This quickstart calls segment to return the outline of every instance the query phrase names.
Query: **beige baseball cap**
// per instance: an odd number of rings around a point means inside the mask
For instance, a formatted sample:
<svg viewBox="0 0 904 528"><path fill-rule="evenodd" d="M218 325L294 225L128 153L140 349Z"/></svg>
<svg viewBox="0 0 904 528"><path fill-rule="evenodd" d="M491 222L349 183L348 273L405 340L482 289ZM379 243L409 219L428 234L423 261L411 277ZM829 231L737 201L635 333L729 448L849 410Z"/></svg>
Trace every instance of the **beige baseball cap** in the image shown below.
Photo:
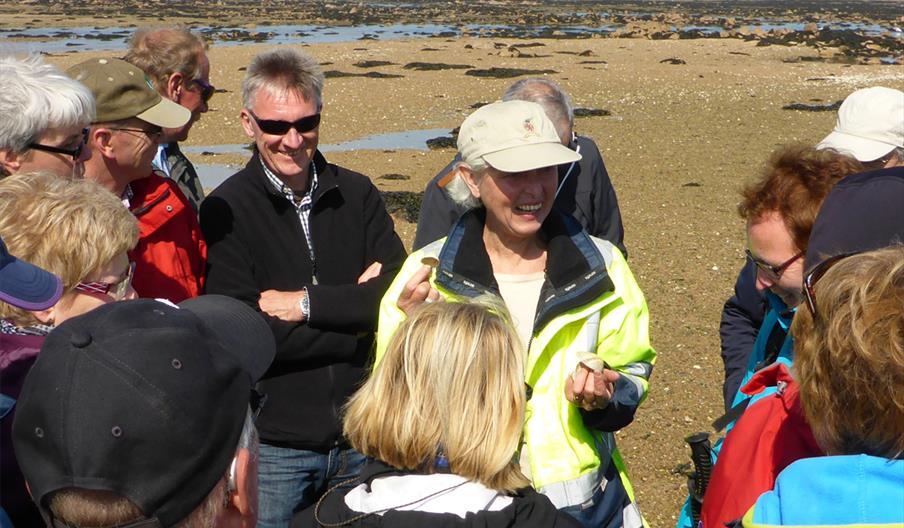
<svg viewBox="0 0 904 528"><path fill-rule="evenodd" d="M191 117L191 111L176 103L160 96L144 72L135 66L123 60L111 58L102 58L85 61L68 69L67 74L87 87L95 97L97 112L95 122L100 123L120 120L134 117L163 128L177 128L186 124Z"/></svg>
<svg viewBox="0 0 904 528"><path fill-rule="evenodd" d="M855 91L846 98L839 109L835 128L816 148L821 149L830 148L850 155L863 162L873 161L887 154L897 147L904 147L904 92L886 87L872 87Z"/></svg>
<svg viewBox="0 0 904 528"><path fill-rule="evenodd" d="M553 124L539 104L520 100L512 100L488 104L478 109L465 119L460 128L457 142L459 153L464 162L470 164L481 158L490 166L502 172L515 173L574 162L581 159L581 155L563 145Z"/></svg>

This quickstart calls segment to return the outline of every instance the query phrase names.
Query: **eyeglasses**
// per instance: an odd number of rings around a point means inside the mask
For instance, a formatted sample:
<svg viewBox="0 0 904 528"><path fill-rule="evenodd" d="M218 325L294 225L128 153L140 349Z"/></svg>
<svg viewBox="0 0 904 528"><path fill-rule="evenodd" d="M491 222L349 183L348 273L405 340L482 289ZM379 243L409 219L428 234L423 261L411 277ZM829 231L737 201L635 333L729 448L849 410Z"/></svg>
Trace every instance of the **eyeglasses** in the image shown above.
<svg viewBox="0 0 904 528"><path fill-rule="evenodd" d="M77 283L74 289L83 293L96 294L104 294L108 295L117 301L122 300L127 293L131 284L135 268L135 262L130 262L126 275L118 281L113 283L101 282L81 282Z"/></svg>
<svg viewBox="0 0 904 528"><path fill-rule="evenodd" d="M748 248L745 252L747 256L757 267L767 277L772 280L779 280L783 274L792 264L803 256L805 252L799 252L784 262L776 266L762 261L753 256L753 255Z"/></svg>
<svg viewBox="0 0 904 528"><path fill-rule="evenodd" d="M208 82L201 79L192 79L192 82L198 86L201 92L201 96L204 102L204 103L208 103L214 94L216 90L216 88Z"/></svg>
<svg viewBox="0 0 904 528"><path fill-rule="evenodd" d="M844 253L827 258L814 267L804 278L804 294L807 305L815 321L817 315L815 289L815 284L824 276L827 271L839 261L859 253L854 252L852 253Z"/></svg>
<svg viewBox="0 0 904 528"><path fill-rule="evenodd" d="M145 135L150 141L154 142L158 141L162 135L163 131L159 126L154 129L150 130L131 128L110 128L110 130L139 133Z"/></svg>
<svg viewBox="0 0 904 528"><path fill-rule="evenodd" d="M260 120L254 113L249 110L249 113L263 133L274 135L285 135L291 128L295 128L296 131L301 134L309 132L317 128L320 122L321 114L316 114L302 118L293 122L278 120Z"/></svg>
<svg viewBox="0 0 904 528"><path fill-rule="evenodd" d="M50 146L37 143L29 143L28 148L36 150L65 155L72 157L73 161L78 161L88 141L89 128L84 128L82 131L82 136L78 145L73 148L68 148L57 146Z"/></svg>

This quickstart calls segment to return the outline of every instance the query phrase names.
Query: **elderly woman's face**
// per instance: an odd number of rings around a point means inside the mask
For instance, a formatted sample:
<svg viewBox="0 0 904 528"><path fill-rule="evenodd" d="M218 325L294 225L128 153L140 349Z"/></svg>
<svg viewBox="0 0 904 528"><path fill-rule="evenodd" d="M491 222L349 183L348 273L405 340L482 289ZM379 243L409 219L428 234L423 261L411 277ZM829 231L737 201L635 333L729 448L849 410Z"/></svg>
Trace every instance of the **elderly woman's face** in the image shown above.
<svg viewBox="0 0 904 528"><path fill-rule="evenodd" d="M91 157L91 151L84 142L83 126L76 125L68 127L51 128L44 132L34 143L45 146L61 148L74 151L81 145L81 149L77 157L69 154L45 151L37 149L29 149L21 159L21 164L17 172L25 172L42 170L49 171L64 177L72 176L81 177L83 173L84 162Z"/></svg>
<svg viewBox="0 0 904 528"><path fill-rule="evenodd" d="M489 167L484 171L483 175L468 179L472 194L481 201L487 211L487 228L502 237L519 238L529 238L536 235L553 206L557 184L557 168L553 166L517 173L505 173Z"/></svg>

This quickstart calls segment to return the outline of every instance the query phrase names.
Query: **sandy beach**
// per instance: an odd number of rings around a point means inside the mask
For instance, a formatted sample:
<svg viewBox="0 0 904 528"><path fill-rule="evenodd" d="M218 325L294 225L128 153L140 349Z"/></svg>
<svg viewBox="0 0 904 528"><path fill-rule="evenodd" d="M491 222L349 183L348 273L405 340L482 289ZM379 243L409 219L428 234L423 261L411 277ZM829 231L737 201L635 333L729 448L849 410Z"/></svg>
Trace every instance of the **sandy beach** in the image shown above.
<svg viewBox="0 0 904 528"><path fill-rule="evenodd" d="M832 52L807 46L761 46L739 39L515 39L458 36L296 45L322 62L324 70L362 74L378 72L399 77L331 77L326 81L320 143L333 144L388 133L457 127L475 104L493 101L517 78L496 79L467 76L464 69L417 71L403 67L414 62L457 64L479 69L494 67L545 70L571 94L576 107L609 111L610 115L576 118L575 131L596 139L616 189L624 219L629 262L649 302L653 343L659 354L648 400L641 408L634 423L618 435L642 510L653 527L671 527L684 494L689 456L682 437L705 429L722 411L722 375L718 331L722 303L731 295L736 273L743 263L744 227L736 212L739 186L755 177L771 151L787 142L817 143L834 126L835 112L787 110L781 107L791 103L834 103L858 88L880 85L904 90L904 65L844 64L819 61ZM270 44L214 45L209 50L212 83L223 91L213 97L210 111L195 125L185 146L200 147L189 156L197 163L239 165L248 157L241 153L202 155L205 147L247 143L237 118L241 104L240 85L244 68L255 54L274 47ZM327 153L328 160L371 176L380 190L422 192L426 183L454 156L454 149L421 149L377 149ZM53 53L48 60L64 68L91 57L121 55L120 51ZM401 210L394 215L398 232L408 246L416 228ZM391 64L368 68L354 65L362 61L385 61ZM17 15L8 13L3 20L8 25Z"/></svg>

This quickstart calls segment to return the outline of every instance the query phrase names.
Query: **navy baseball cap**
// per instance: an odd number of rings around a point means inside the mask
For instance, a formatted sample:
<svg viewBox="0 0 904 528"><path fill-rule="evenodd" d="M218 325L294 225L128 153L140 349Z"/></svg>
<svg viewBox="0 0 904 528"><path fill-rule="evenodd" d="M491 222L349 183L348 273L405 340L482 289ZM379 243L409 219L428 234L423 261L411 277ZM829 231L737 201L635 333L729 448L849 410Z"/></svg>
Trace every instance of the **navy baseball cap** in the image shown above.
<svg viewBox="0 0 904 528"><path fill-rule="evenodd" d="M823 203L813 225L805 258L805 271L810 272L823 261L835 255L870 251L904 242L904 167L894 167L856 174L846 177L835 185Z"/></svg>
<svg viewBox="0 0 904 528"><path fill-rule="evenodd" d="M61 281L57 276L38 267L18 259L9 253L5 244L0 237L0 300L17 307L31 311L44 310L54 305L60 298L63 292L63 286Z"/></svg>
<svg viewBox="0 0 904 528"><path fill-rule="evenodd" d="M248 411L252 388L267 369L275 356L275 341L271 330L259 313L235 298L207 294L176 306L149 298L107 304L64 322L48 335L19 397L13 427L13 447L33 497L49 525L66 526L49 511L47 497L64 488L111 491L130 499L145 517L117 526L169 528L186 519L205 499L229 470Z"/></svg>

